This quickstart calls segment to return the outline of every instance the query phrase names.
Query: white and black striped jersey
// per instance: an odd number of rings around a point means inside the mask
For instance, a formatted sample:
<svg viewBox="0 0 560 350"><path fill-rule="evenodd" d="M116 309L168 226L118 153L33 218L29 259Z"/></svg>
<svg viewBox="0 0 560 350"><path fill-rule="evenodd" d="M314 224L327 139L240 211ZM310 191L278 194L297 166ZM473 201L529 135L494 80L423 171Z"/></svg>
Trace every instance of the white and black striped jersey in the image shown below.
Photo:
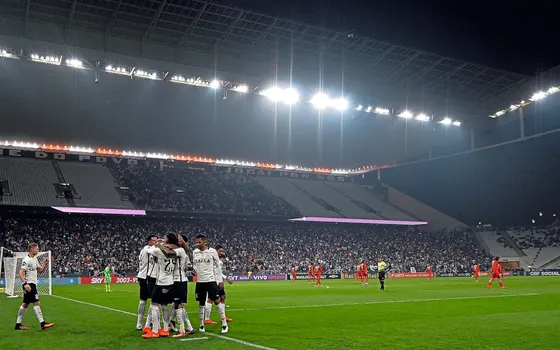
<svg viewBox="0 0 560 350"><path fill-rule="evenodd" d="M175 268L177 261L176 257L168 257L162 252L160 248L156 247L150 247L147 249L147 253L156 258L155 268L159 270L158 271L156 282L156 285L163 286L168 286L173 285L174 281L174 274Z"/></svg>
<svg viewBox="0 0 560 350"><path fill-rule="evenodd" d="M148 254L147 250L152 247L146 244L141 251L139 257L139 268L137 277L142 279L146 279L148 277L157 278L157 272L158 270L156 264L156 258L152 255Z"/></svg>
<svg viewBox="0 0 560 350"><path fill-rule="evenodd" d="M183 248L181 247L174 249L177 255L176 257L177 261L175 268L174 275L174 282L188 282L187 274L186 276L188 266L191 265L191 261Z"/></svg>

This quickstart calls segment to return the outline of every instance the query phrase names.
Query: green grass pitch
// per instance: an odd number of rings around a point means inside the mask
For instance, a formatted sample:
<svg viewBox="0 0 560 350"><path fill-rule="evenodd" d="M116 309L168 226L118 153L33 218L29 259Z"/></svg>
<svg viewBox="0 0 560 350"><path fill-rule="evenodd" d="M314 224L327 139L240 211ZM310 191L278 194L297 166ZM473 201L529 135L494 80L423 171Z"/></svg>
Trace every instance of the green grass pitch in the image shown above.
<svg viewBox="0 0 560 350"><path fill-rule="evenodd" d="M56 323L54 328L42 332L32 309L28 310L24 323L32 329L26 332L13 330L20 300L0 297L0 349L162 349L182 347L196 349L402 349L560 349L560 277L510 277L505 281L508 288L502 290L496 284L492 290L486 289L486 278L479 283L470 278L441 278L430 281L423 279L399 279L387 280L385 292L381 292L373 279L368 287L355 284L353 280L324 281L329 288L315 288L302 281L239 282L227 287L229 307L226 312L233 320L226 338L220 338L219 326L207 326L207 334L197 334L187 337L188 341L166 338L144 340L135 328L138 293L138 285L112 285L113 293L105 293L103 285L54 286L54 296L41 297L45 320ZM194 284L190 284L188 311L193 327L198 328L197 308L194 298ZM217 321L218 315L214 308L212 318Z"/></svg>

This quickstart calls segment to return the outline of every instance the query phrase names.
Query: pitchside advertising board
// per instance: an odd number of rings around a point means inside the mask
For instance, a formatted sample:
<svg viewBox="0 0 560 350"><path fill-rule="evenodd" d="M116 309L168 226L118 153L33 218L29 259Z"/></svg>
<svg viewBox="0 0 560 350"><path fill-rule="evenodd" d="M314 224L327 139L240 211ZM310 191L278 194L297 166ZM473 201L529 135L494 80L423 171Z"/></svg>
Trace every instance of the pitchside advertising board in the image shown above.
<svg viewBox="0 0 560 350"><path fill-rule="evenodd" d="M80 280L80 277L69 277L65 278L52 278L52 284L55 285L69 285L78 284ZM39 278L38 283L39 281L39 285L48 285L48 279L44 278ZM5 279L0 279L0 287L5 287Z"/></svg>
<svg viewBox="0 0 560 350"><path fill-rule="evenodd" d="M171 161L166 160L150 159L134 157L88 155L62 152L27 150L4 148L0 148L0 156L27 158L44 159L62 161L72 161L92 163L111 164L121 164L131 166L143 166L153 164L166 164ZM353 180L350 177L335 175L270 169L266 169L251 167L242 167L211 165L192 162L199 168L205 169L206 171L242 174L250 176L275 177L283 177L314 180L338 182L349 182ZM187 160L183 163L188 164Z"/></svg>
<svg viewBox="0 0 560 350"><path fill-rule="evenodd" d="M330 273L328 274L322 274L321 277L323 279L341 279L341 274L337 273ZM305 273L296 273L296 280L307 280L309 274ZM285 276L287 280L292 280L292 275L293 274L289 273Z"/></svg>

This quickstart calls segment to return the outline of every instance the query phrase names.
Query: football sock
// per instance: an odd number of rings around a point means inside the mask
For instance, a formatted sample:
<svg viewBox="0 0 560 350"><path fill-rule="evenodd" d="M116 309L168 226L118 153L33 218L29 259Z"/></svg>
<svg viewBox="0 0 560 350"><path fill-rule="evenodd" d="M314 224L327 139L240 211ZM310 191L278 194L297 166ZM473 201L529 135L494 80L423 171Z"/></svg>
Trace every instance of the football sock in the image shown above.
<svg viewBox="0 0 560 350"><path fill-rule="evenodd" d="M222 322L222 326L227 326L227 323L225 311L225 304L221 303L217 305L218 313L219 311L220 318Z"/></svg>
<svg viewBox="0 0 560 350"><path fill-rule="evenodd" d="M41 306L34 306L34 308L33 308L37 318L38 319L40 323L44 323L44 320L41 308L39 307Z"/></svg>
<svg viewBox="0 0 560 350"><path fill-rule="evenodd" d="M167 306L168 305L160 305L161 310L162 314L163 322L163 329L166 331L168 331L169 327L169 319L170 321L169 314L169 310Z"/></svg>
<svg viewBox="0 0 560 350"><path fill-rule="evenodd" d="M146 303L146 301L140 299L137 312L137 328L143 327L142 326L142 322L144 315Z"/></svg>
<svg viewBox="0 0 560 350"><path fill-rule="evenodd" d="M150 304L147 315L144 328L151 328L152 319L151 310L151 304Z"/></svg>
<svg viewBox="0 0 560 350"><path fill-rule="evenodd" d="M18 311L18 313L17 322L15 322L19 325L21 324L24 318L25 314L27 310L27 308L25 308L22 306L21 305Z"/></svg>
<svg viewBox="0 0 560 350"><path fill-rule="evenodd" d="M204 326L205 314L205 305L199 305L198 311L199 315L200 326L202 327Z"/></svg>
<svg viewBox="0 0 560 350"><path fill-rule="evenodd" d="M150 308L152 320L152 331L156 333L159 331L160 327L160 322L159 320L160 314L159 310L160 311L158 306L151 305Z"/></svg>
<svg viewBox="0 0 560 350"><path fill-rule="evenodd" d="M205 307L205 320L206 320L210 319L212 308L212 303L210 303L206 302Z"/></svg>
<svg viewBox="0 0 560 350"><path fill-rule="evenodd" d="M192 331L193 329L192 325L188 317L188 315L186 309L183 308L182 311L182 315L184 322L185 325L187 330Z"/></svg>

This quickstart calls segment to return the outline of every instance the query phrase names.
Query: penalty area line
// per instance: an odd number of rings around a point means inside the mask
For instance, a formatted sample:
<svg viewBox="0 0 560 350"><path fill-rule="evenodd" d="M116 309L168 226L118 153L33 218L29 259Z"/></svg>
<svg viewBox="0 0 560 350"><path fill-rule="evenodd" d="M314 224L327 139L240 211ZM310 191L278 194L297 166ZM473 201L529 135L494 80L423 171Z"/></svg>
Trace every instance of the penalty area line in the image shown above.
<svg viewBox="0 0 560 350"><path fill-rule="evenodd" d="M51 295L53 297L81 304L99 308L123 314L137 317L137 314L130 312L113 308L108 307L101 305L91 303L69 298L56 295ZM226 336L209 333L203 333L203 334L229 341L238 343L247 346L259 349L268 350L276 350L276 349L268 347L263 346L238 339L232 338ZM190 340L196 340L205 338L191 338L189 339L182 339L185 341Z"/></svg>
<svg viewBox="0 0 560 350"><path fill-rule="evenodd" d="M201 337L197 338L190 338L180 339L179 341L185 342L187 341L191 341L206 340L210 338L207 337Z"/></svg>

